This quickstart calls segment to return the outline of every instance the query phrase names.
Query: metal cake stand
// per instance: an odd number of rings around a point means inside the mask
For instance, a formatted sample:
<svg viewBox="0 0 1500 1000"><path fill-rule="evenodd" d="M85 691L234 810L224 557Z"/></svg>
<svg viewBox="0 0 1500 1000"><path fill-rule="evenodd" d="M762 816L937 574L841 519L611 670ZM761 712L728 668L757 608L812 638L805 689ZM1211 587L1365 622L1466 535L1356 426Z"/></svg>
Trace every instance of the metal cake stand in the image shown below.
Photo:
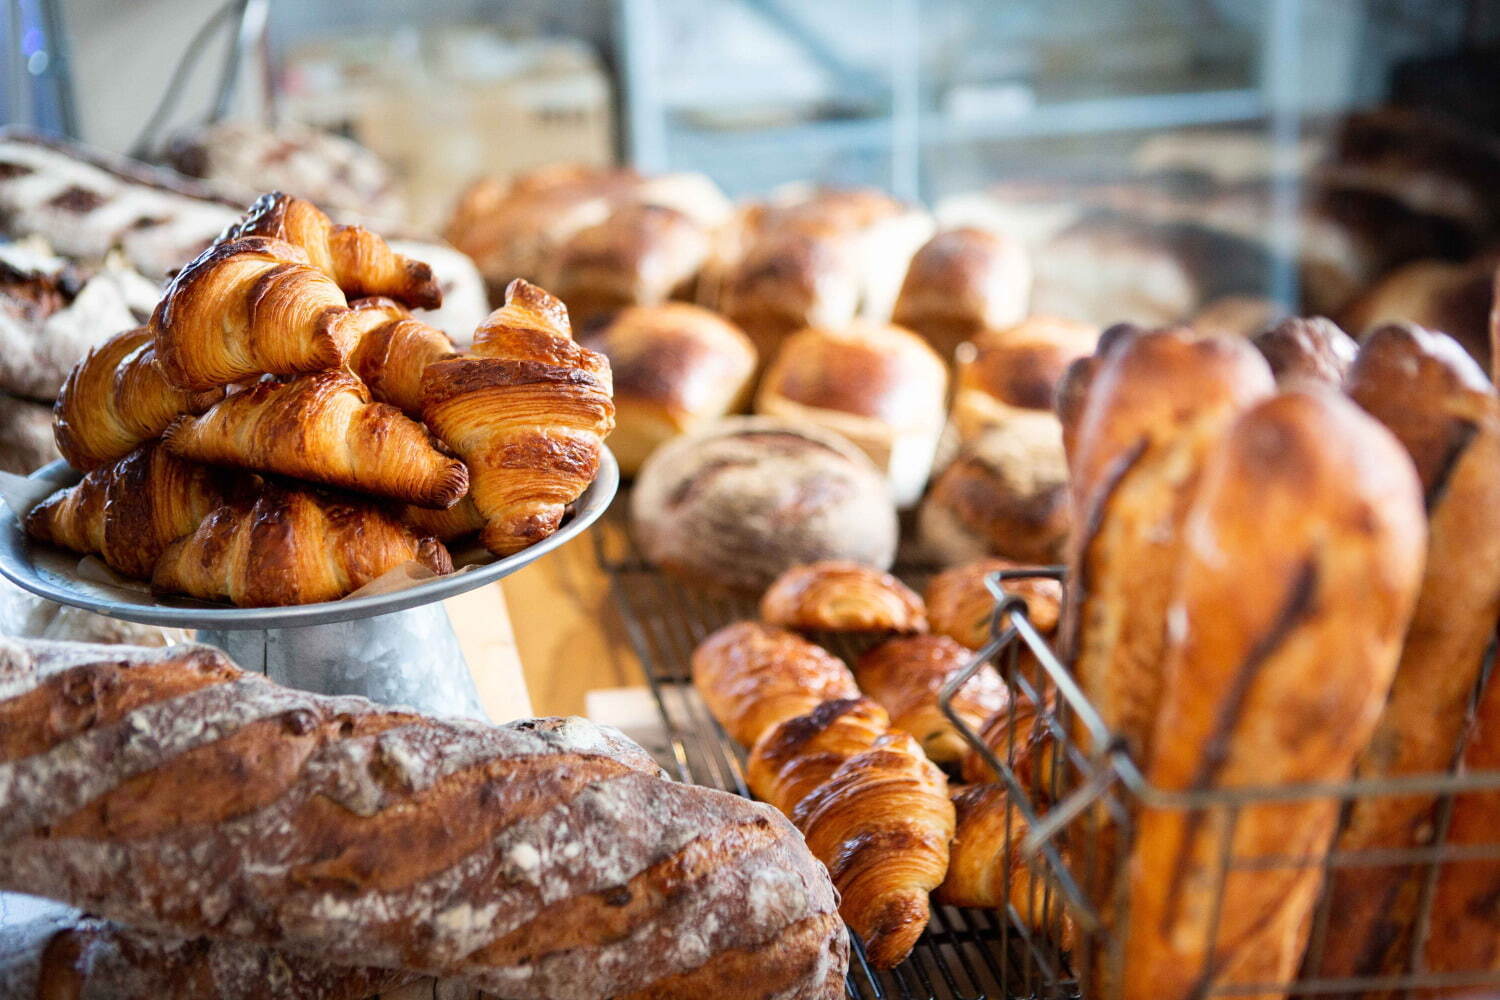
<svg viewBox="0 0 1500 1000"><path fill-rule="evenodd" d="M577 537L602 515L619 489L619 467L606 448L596 477L556 534L516 554L400 590L330 602L285 607L239 608L184 599L159 598L140 590L80 578L77 555L29 540L17 514L48 493L78 481L80 474L59 460L24 478L0 474L5 511L0 513L0 575L42 598L131 622L197 629L198 640L224 649L242 668L259 672L282 684L319 693L362 695L382 704L411 706L427 713L485 718L473 680L441 601L507 576Z"/></svg>

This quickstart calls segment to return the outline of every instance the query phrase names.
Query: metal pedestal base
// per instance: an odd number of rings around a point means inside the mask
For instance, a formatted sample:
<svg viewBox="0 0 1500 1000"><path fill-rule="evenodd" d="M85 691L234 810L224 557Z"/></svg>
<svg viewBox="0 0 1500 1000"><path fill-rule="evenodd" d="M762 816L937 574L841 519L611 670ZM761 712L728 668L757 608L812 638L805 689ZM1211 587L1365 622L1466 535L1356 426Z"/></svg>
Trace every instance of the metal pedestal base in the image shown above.
<svg viewBox="0 0 1500 1000"><path fill-rule="evenodd" d="M433 603L373 617L298 627L235 630L199 629L197 639L225 650L243 669L260 672L282 685L323 694L363 696L383 705L411 707L428 714L461 716L488 721L457 639L441 603Z"/></svg>

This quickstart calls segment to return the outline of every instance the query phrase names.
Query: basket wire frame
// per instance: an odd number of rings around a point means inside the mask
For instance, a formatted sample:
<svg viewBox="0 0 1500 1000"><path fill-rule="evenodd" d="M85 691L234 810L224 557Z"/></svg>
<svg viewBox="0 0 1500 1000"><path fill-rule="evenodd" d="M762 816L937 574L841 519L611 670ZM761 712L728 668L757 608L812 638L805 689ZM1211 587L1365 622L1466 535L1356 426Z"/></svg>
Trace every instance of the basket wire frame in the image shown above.
<svg viewBox="0 0 1500 1000"><path fill-rule="evenodd" d="M1207 953L1200 971L1204 997L1284 994L1304 997L1500 985L1500 970L1427 971L1420 960L1431 923L1431 894L1445 863L1500 860L1500 828L1492 844L1448 844L1447 829L1456 795L1500 789L1500 772L1464 773L1458 746L1450 772L1370 780L1174 791L1153 786L1026 613L1025 601L1005 587L1014 578L1063 579L1063 568L1056 566L996 573L986 581L996 599L989 642L944 686L939 702L946 716L1004 786L1007 806L1002 860L1011 898L1004 912L934 906L932 923L907 961L885 973L870 968L856 939L846 987L850 998L1108 998L1104 983L1120 983L1128 918L1128 882L1112 858L1127 857L1142 809L1194 811L1211 818L1220 831L1212 870L1217 886L1208 913L1207 940L1214 941L1225 903L1224 888L1233 873L1318 868L1324 877L1340 867L1420 866L1421 899L1403 974L1274 983L1217 982ZM711 631L735 621L759 617L755 601L702 591L656 570L636 550L624 517L616 514L593 533L599 561L610 577L611 593L663 721L677 778L747 795L743 750L724 733L691 686L691 652ZM1415 847L1242 857L1234 849L1236 827L1246 812L1273 803L1326 802L1343 812L1365 798L1421 795L1435 801L1430 842ZM1014 707L988 742L952 707L952 696L979 671L997 670ZM1311 968L1339 924L1339 901L1321 897L1314 912L1307 953ZM851 663L873 640L830 632L811 637ZM914 587L924 583L931 568L899 563L895 573ZM1113 831L1113 847L1107 847L1097 831L1106 823Z"/></svg>

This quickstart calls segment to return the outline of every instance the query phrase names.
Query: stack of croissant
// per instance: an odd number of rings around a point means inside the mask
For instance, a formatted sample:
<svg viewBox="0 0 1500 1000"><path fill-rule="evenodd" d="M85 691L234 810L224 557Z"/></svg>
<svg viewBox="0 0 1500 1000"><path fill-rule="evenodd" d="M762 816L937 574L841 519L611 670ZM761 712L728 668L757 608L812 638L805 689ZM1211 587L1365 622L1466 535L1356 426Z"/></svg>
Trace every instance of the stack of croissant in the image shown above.
<svg viewBox="0 0 1500 1000"><path fill-rule="evenodd" d="M447 544L472 534L495 555L510 555L552 533L596 475L614 416L609 362L573 341L566 308L547 292L519 280L476 332L470 352L460 355L446 334L414 318L407 309L437 307L442 295L428 265L393 252L381 237L358 226L338 225L307 201L273 192L257 201L245 218L175 276L145 327L122 332L87 355L69 375L56 404L54 426L59 450L85 478L41 502L26 519L35 538L100 558L120 575L150 581L154 590L252 607L337 600L397 567L415 563L436 574L453 570Z"/></svg>
<svg viewBox="0 0 1500 1000"><path fill-rule="evenodd" d="M855 563L825 562L794 567L777 579L761 598L761 621L736 622L707 637L692 656L694 686L728 735L748 748L747 783L754 795L780 809L801 829L814 856L824 862L841 894L841 914L861 939L869 962L886 969L904 960L929 922L929 894L955 906L1014 907L1020 918L1039 926L1048 916L1035 879L1004 848L1006 833L1021 829L1021 820L996 777L967 746L937 704L940 690L973 654L951 634L972 635L973 590L996 565L984 564L953 571L934 581L926 602L891 575ZM995 736L1011 716L1007 691L996 676L986 671L962 686L951 705L969 726ZM861 654L852 671L844 662L795 631L852 632L887 636ZM1030 597L1036 619L1055 623L1059 596L1039 586ZM951 787L940 765L959 768L972 784Z"/></svg>

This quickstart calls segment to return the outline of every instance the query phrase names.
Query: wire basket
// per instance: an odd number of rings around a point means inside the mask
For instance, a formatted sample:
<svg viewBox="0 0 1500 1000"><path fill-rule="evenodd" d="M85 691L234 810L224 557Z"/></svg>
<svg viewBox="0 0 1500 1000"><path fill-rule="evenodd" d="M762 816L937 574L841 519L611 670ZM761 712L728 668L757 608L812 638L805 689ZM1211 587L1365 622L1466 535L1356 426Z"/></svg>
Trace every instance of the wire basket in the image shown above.
<svg viewBox="0 0 1500 1000"><path fill-rule="evenodd" d="M1062 996L1078 990L1092 999L1118 997L1125 972L1125 944L1130 932L1128 865L1110 860L1129 858L1143 814L1167 814L1215 832L1210 903L1197 913L1204 941L1217 941L1232 879L1241 872L1258 877L1314 869L1319 899L1312 913L1302 968L1322 970L1324 951L1345 924L1345 901L1320 890L1339 868L1395 869L1419 889L1411 931L1399 945L1402 972L1334 979L1305 971L1293 981L1254 981L1223 976L1213 965L1213 948L1204 948L1202 966L1190 974L1191 996L1432 996L1500 983L1500 968L1429 971L1422 958L1433 923L1434 886L1449 865L1488 861L1500 873L1500 827L1487 843L1448 843L1454 797L1500 789L1500 772L1462 772L1458 747L1449 773L1318 784L1220 788L1182 793L1153 786L1083 693L1048 641L1028 619L1024 600L1005 589L1009 579L1043 576L1062 580L1062 567L995 573L987 582L996 599L990 641L945 687L939 699L946 716L999 777L1008 793L1007 875L1013 880L1008 923L1036 940L1030 953L1057 955L1054 965L1036 967L1037 995ZM1255 810L1318 803L1343 818L1356 802L1395 797L1416 799L1432 810L1428 837L1421 846L1340 851L1329 845L1310 852L1244 854L1234 848L1240 823ZM1001 672L1014 703L1003 725L981 737L951 708L951 698L973 675L988 668Z"/></svg>

